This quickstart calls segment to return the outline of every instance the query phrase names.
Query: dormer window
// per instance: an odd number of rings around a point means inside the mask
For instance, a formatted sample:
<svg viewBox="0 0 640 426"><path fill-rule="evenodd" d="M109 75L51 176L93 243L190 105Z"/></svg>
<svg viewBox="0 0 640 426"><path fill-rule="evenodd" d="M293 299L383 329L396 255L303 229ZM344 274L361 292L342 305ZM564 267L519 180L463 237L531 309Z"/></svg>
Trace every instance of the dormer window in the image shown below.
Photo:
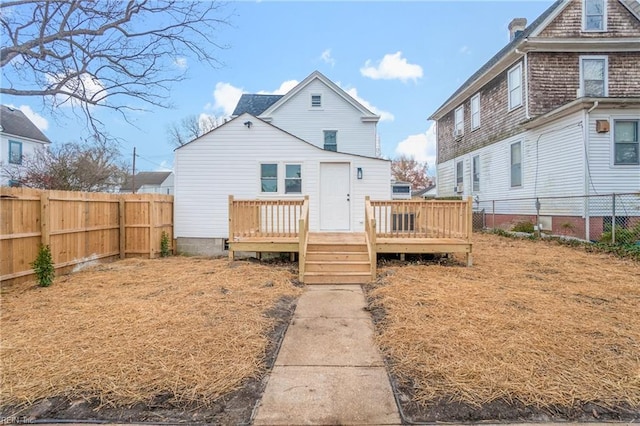
<svg viewBox="0 0 640 426"><path fill-rule="evenodd" d="M583 0L583 31L606 31L606 0Z"/></svg>
<svg viewBox="0 0 640 426"><path fill-rule="evenodd" d="M315 94L311 95L311 107L314 108L321 108L322 106L322 96L319 94Z"/></svg>

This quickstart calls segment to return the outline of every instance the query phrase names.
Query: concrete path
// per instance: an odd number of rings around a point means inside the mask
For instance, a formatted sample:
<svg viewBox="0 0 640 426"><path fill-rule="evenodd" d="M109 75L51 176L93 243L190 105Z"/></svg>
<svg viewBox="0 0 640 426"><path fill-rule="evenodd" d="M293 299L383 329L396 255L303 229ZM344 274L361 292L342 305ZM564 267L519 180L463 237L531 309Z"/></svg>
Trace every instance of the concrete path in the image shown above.
<svg viewBox="0 0 640 426"><path fill-rule="evenodd" d="M370 315L364 310L365 300L362 289L356 285L337 285L333 286L309 286L299 300L293 319L285 335L284 340L254 420L254 425L372 425L385 425L401 423L383 360L373 341L374 331Z"/></svg>

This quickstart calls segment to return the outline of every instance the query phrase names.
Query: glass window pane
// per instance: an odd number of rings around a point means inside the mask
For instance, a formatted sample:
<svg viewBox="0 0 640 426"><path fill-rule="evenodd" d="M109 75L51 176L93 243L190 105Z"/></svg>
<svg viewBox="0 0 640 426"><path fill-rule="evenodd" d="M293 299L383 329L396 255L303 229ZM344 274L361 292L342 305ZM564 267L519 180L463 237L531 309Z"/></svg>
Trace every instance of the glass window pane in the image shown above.
<svg viewBox="0 0 640 426"><path fill-rule="evenodd" d="M285 182L285 193L301 193L301 179L286 179Z"/></svg>
<svg viewBox="0 0 640 426"><path fill-rule="evenodd" d="M601 16L587 16L586 29L589 30L602 30L603 28L603 17Z"/></svg>
<svg viewBox="0 0 640 426"><path fill-rule="evenodd" d="M586 3L586 14L589 15L602 15L603 13L603 0L587 0Z"/></svg>
<svg viewBox="0 0 640 426"><path fill-rule="evenodd" d="M300 178L301 176L301 165L286 165L286 178Z"/></svg>
<svg viewBox="0 0 640 426"><path fill-rule="evenodd" d="M521 186L522 181L521 176L521 164L516 164L511 166L511 186L513 187L517 186Z"/></svg>
<svg viewBox="0 0 640 426"><path fill-rule="evenodd" d="M586 80L604 80L604 59L584 59L583 62L583 78Z"/></svg>
<svg viewBox="0 0 640 426"><path fill-rule="evenodd" d="M615 143L615 165L624 164L629 164L634 165L639 164L639 143Z"/></svg>
<svg viewBox="0 0 640 426"><path fill-rule="evenodd" d="M277 178L277 164L262 164L261 167L261 177L264 178Z"/></svg>
<svg viewBox="0 0 640 426"><path fill-rule="evenodd" d="M600 80L585 80L584 84L585 88L585 96L598 97L604 96L604 81Z"/></svg>
<svg viewBox="0 0 640 426"><path fill-rule="evenodd" d="M510 106L513 107L521 105L521 98L522 98L520 89L517 89L510 92Z"/></svg>
<svg viewBox="0 0 640 426"><path fill-rule="evenodd" d="M614 134L615 136L615 142L638 142L638 121L616 121L615 124Z"/></svg>
<svg viewBox="0 0 640 426"><path fill-rule="evenodd" d="M262 179L261 186L261 191L264 192L277 192L277 180L273 179Z"/></svg>

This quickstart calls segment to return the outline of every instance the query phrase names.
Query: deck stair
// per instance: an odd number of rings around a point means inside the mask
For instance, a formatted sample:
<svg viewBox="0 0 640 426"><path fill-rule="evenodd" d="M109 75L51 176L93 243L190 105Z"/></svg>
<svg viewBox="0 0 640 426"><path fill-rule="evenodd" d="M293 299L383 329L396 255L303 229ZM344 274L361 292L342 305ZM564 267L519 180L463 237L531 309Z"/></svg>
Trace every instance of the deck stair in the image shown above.
<svg viewBox="0 0 640 426"><path fill-rule="evenodd" d="M361 284L370 282L370 261L365 240L364 233L310 233L306 257L304 279L305 284Z"/></svg>

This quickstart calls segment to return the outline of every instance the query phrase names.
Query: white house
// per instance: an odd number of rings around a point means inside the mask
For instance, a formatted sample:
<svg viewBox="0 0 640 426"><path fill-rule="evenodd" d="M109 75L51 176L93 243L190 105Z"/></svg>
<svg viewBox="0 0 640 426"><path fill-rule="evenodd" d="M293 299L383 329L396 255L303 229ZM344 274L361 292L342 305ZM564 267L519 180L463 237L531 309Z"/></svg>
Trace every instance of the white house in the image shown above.
<svg viewBox="0 0 640 426"><path fill-rule="evenodd" d="M120 193L132 193L135 185L135 193L152 193L170 195L174 195L174 174L170 171L145 171L143 172L139 172L135 175L135 179L132 179L132 176L128 176L120 189Z"/></svg>
<svg viewBox="0 0 640 426"><path fill-rule="evenodd" d="M2 105L0 110L0 186L18 186L20 182L12 181L10 175L15 175L22 165L24 157L33 156L38 149L46 149L51 142L23 112L14 108Z"/></svg>
<svg viewBox="0 0 640 426"><path fill-rule="evenodd" d="M376 157L376 125L379 118L319 72L314 72L284 96L262 95L243 95L234 114L235 118L175 151L175 234L180 252L209 254L222 252L228 235L228 195L241 199L298 199L309 195L310 231L363 231L365 196L377 199L390 199L390 162Z"/></svg>

